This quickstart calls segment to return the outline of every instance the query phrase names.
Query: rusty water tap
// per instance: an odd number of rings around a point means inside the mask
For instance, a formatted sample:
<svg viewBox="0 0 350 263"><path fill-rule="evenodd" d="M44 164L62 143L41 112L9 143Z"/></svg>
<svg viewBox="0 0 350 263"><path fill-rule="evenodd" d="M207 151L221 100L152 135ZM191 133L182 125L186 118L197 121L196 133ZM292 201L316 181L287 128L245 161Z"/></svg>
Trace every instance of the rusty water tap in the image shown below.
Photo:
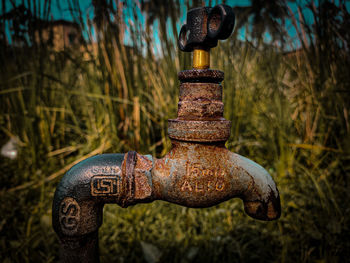
<svg viewBox="0 0 350 263"><path fill-rule="evenodd" d="M209 50L216 46L218 40L228 38L233 31L234 23L234 15L232 9L225 5L218 5L213 8L203 7L189 10L187 14L187 23L181 29L179 39L179 47L182 51L193 52L193 69L180 72L178 76L181 82L177 118L168 120L168 131L172 144L171 150L160 160L148 155L141 155L133 151L123 154L102 154L87 159L75 165L65 174L56 190L53 202L53 226L60 239L60 257L63 262L98 262L98 229L102 223L103 206L107 203L115 203L125 207L139 203L146 203L155 200L162 200L193 208L209 207L235 197L243 199L245 212L252 217L261 220L273 220L279 218L281 210L278 190L273 180L266 170L251 160L225 149L225 141L229 138L231 122L223 118L222 87L220 83L224 78L224 72L209 69Z"/></svg>

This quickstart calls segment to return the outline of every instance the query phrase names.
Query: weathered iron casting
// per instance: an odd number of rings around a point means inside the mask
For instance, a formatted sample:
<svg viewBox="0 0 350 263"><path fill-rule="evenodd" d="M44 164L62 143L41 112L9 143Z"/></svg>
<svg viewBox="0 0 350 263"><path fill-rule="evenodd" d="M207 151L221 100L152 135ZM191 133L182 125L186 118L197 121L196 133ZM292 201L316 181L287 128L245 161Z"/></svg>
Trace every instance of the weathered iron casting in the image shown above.
<svg viewBox="0 0 350 263"><path fill-rule="evenodd" d="M53 203L53 226L59 237L61 245L60 257L63 262L98 262L98 229L102 223L102 214L104 203L115 203L123 207L155 200L162 200L193 208L210 207L237 196L243 200L246 213L254 218L262 220L273 220L278 218L281 212L279 193L273 180L266 170L251 160L225 149L225 141L229 138L231 122L223 118L222 87L220 83L224 78L224 72L209 69L209 50L217 44L218 39L226 39L233 31L234 15L230 6L220 5L213 8L204 7L190 10L187 15L187 24L182 28L179 39L179 46L182 51L194 51L195 69L180 72L178 76L181 82L177 118L169 120L168 131L172 144L171 151L160 160L148 155L141 155L133 151L123 154L102 154L87 159L74 166L65 174L56 190Z"/></svg>
<svg viewBox="0 0 350 263"><path fill-rule="evenodd" d="M188 11L186 24L181 27L178 44L181 51L190 52L197 48L208 50L216 46L219 39L222 40L228 38L232 33L235 21L235 17L232 8L226 5L218 5L213 8L207 7L194 8Z"/></svg>

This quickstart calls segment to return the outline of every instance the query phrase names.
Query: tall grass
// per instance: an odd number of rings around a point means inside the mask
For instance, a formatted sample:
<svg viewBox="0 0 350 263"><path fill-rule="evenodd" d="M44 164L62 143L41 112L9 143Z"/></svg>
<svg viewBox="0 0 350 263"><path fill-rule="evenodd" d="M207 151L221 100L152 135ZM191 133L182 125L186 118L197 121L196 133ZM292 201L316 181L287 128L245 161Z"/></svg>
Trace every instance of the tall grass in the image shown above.
<svg viewBox="0 0 350 263"><path fill-rule="evenodd" d="M100 231L100 247L102 262L150 262L149 252L164 262L214 262L342 262L350 256L349 188L349 92L350 82L349 35L344 32L350 14L342 4L336 6L326 2L319 6L308 6L315 17L314 28L305 23L301 12L290 15L299 37L298 42L302 48L296 53L285 54L283 50L256 40L242 42L235 37L221 43L211 53L212 67L225 71L224 92L225 118L232 121L231 139L226 143L229 149L250 158L264 166L277 182L282 200L282 216L278 221L269 223L252 220L245 215L240 200L231 200L212 208L195 210L160 202L123 209L112 205L105 206L104 223ZM176 40L178 20L186 10L173 1L167 6L145 6L149 24L144 24L134 3L119 5L105 6L108 16L85 20L78 14L76 19L89 37L81 47L56 51L49 46L30 42L19 47L2 44L1 59L6 62L0 69L0 132L2 145L11 137L18 138L19 157L13 161L1 157L0 167L1 175L0 259L4 262L57 262L58 241L51 227L51 204L55 187L63 174L73 165L86 157L105 152L125 152L132 149L160 157L169 150L170 142L167 136L167 119L176 116L178 86L177 71L190 68L190 56L177 51ZM123 9L134 15L132 27L126 24ZM124 45L124 35L128 33L134 44L131 48ZM157 248L149 250L142 244L151 244ZM154 16L160 27L152 26ZM160 44L152 37L158 35ZM158 45L160 53L153 50Z"/></svg>

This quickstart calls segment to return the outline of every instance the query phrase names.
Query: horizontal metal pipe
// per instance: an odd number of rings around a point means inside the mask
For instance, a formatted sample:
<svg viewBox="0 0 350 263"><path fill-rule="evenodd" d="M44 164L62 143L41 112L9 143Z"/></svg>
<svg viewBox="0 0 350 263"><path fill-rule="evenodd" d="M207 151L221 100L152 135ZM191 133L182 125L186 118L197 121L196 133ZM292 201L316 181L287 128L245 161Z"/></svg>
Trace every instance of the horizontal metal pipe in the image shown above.
<svg viewBox="0 0 350 263"><path fill-rule="evenodd" d="M104 154L89 158L71 168L65 175L58 186L54 197L53 208L53 227L60 238L62 262L77 262L77 258L84 258L83 262L98 262L98 229L102 223L102 211L105 203L115 203L123 207L139 203L150 202L154 200L162 200L181 205L195 208L212 206L237 196L243 200L246 213L252 217L263 220L273 220L280 216L280 207L279 194L275 184L269 174L262 167L248 159L227 150L223 143L195 143L172 140L173 146L169 153L162 159L154 159L150 156L142 156L133 151L126 154Z"/></svg>

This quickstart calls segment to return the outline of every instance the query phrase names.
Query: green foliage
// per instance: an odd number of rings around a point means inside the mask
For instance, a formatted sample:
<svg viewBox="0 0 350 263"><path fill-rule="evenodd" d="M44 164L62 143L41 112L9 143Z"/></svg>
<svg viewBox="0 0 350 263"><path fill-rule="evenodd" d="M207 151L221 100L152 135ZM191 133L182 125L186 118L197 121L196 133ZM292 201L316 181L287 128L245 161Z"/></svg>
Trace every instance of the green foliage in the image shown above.
<svg viewBox="0 0 350 263"><path fill-rule="evenodd" d="M349 162L350 158L349 94L350 80L349 34L343 32L347 26L349 14L344 7L326 3L316 8L310 5L317 22L314 27L303 24L296 27L302 47L299 51L288 53L259 41L239 41L236 36L222 43L211 52L212 67L225 71L224 92L225 118L232 121L231 139L226 143L228 148L259 163L268 170L278 185L282 200L282 217L276 222L261 222L246 217L240 200L231 200L208 209L190 209L159 201L124 209L111 204L105 207L103 224L100 230L101 262L149 262L154 259L164 262L345 262L350 256ZM89 156L104 152L125 152L131 149L160 157L169 150L170 142L167 136L167 119L176 116L178 84L177 71L190 68L190 55L178 52L175 41L176 24L183 11L175 1L170 5L159 9L151 4L142 6L151 16L148 27L141 24L134 4L124 7L134 15L134 26L129 28L134 47L125 47L123 37L125 30L123 14L118 7L107 5L92 21L88 21L85 29L91 38L77 48L58 50L43 44L9 46L2 42L1 59L6 62L0 69L0 141L2 146L10 137L16 137L19 151L16 161L0 157L1 208L0 227L0 262L56 262L58 258L58 240L51 226L51 206L54 190L62 175L76 162ZM153 37L156 28L149 25L158 20L161 56L152 48L158 45ZM98 44L92 45L93 30ZM293 16L296 26L300 22Z"/></svg>

